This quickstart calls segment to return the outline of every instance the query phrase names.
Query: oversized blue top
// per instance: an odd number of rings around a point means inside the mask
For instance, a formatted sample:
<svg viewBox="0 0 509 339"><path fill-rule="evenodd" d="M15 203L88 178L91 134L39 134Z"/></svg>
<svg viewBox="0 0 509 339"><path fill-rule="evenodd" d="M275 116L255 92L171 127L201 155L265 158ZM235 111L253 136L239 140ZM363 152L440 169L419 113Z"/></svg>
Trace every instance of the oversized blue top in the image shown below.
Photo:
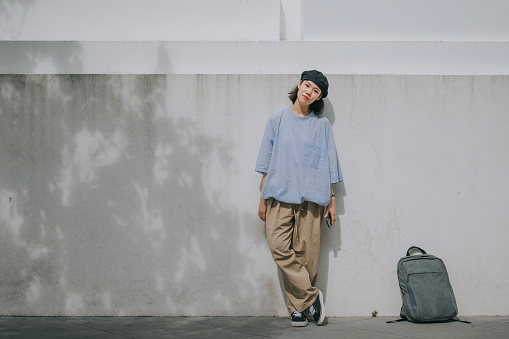
<svg viewBox="0 0 509 339"><path fill-rule="evenodd" d="M267 173L263 194L263 199L273 198L282 202L299 204L305 201L310 201L326 207L330 201L330 185L343 180L338 158L331 124L326 117L317 115L313 112L306 117L299 117L288 108L280 112L273 114L268 120L257 161L255 171L262 173Z"/></svg>

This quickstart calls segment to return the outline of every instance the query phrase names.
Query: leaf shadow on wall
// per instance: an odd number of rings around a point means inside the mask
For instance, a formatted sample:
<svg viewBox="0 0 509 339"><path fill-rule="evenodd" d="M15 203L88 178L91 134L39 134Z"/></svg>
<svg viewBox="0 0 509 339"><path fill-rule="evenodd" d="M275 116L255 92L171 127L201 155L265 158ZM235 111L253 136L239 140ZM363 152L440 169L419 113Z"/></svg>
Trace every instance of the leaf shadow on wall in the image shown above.
<svg viewBox="0 0 509 339"><path fill-rule="evenodd" d="M0 2L0 21L4 27L3 26L3 30L8 34L9 38L4 40L15 40L19 39L19 35L23 28L27 14L31 5L35 4L35 0L15 1L4 1ZM13 27L11 21L13 18L16 19L17 13L20 13L19 8L21 7L23 8L23 12L22 19L18 27ZM12 30L9 32L8 27Z"/></svg>
<svg viewBox="0 0 509 339"><path fill-rule="evenodd" d="M211 199L217 191L208 184L210 168L229 170L228 141L216 135L208 135L196 121L185 116L197 114L191 104L185 114L178 114L171 103L178 99L177 81L183 78L158 75L0 75L1 156L0 219L2 285L5 291L0 300L0 313L14 315L223 315L235 312L241 304L262 310L263 302L251 292L257 282L250 277L249 258L236 244L240 237L238 224L242 223L241 216L227 203ZM236 283L230 283L234 275Z"/></svg>

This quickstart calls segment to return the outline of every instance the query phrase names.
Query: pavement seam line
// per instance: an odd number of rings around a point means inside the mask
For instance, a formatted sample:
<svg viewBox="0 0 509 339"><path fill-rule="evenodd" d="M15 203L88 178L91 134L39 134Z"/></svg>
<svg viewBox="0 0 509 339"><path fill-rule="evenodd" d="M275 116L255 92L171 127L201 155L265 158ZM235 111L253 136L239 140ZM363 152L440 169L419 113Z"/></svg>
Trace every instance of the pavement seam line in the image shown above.
<svg viewBox="0 0 509 339"><path fill-rule="evenodd" d="M392 335L400 338L417 339L419 338L404 335L388 332L376 330L367 329L350 326L343 326L352 329L365 331L375 333L388 335Z"/></svg>
<svg viewBox="0 0 509 339"><path fill-rule="evenodd" d="M56 318L58 317L53 317L54 319L68 323L84 327L101 331L108 334L112 334L127 338L131 339L135 339L136 338L113 332L109 331L84 324L76 323L66 319Z"/></svg>
<svg viewBox="0 0 509 339"><path fill-rule="evenodd" d="M273 337L268 337L264 335L260 335L246 332L229 328L224 327L213 324L204 323L209 321L211 320L207 320L201 321L203 320L198 320L195 322L198 322L204 325L213 327L225 330L227 330L240 333L249 335L254 336L259 336L265 338L271 338Z"/></svg>

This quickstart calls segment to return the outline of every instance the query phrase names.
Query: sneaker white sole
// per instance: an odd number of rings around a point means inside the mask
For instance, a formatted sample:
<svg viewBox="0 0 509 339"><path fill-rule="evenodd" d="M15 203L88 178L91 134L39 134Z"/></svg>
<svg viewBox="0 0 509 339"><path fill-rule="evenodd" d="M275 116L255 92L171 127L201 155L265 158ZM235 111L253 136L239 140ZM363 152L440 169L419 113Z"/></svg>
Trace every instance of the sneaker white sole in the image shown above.
<svg viewBox="0 0 509 339"><path fill-rule="evenodd" d="M321 310L320 313L320 317L318 321L315 323L319 326L322 325L325 319L325 309L324 305L323 294L321 290L319 290L319 298Z"/></svg>
<svg viewBox="0 0 509 339"><path fill-rule="evenodd" d="M292 321L291 324L294 327L304 327L308 325L308 321L306 320L307 321L297 322Z"/></svg>

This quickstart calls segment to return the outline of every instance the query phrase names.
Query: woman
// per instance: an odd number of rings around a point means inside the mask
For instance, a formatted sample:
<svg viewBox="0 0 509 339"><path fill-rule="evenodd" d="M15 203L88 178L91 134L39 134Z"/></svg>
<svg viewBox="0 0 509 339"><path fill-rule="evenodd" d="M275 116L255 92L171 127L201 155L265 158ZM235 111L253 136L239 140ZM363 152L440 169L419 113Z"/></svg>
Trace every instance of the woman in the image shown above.
<svg viewBox="0 0 509 339"><path fill-rule="evenodd" d="M324 105L323 99L328 95L328 80L320 71L312 70L302 72L300 83L288 94L294 105L271 116L268 120L255 170L263 175L262 184L262 192L259 205L258 215L266 224L268 242L274 261L281 270L287 295L287 305L291 313L292 326L307 326L307 315L313 316L316 325L321 325L325 317L324 305L322 292L316 288L320 247L321 225L324 217L330 217L331 226L336 220L335 198L332 185L343 180L336 150L332 128L328 119L322 116Z"/></svg>

